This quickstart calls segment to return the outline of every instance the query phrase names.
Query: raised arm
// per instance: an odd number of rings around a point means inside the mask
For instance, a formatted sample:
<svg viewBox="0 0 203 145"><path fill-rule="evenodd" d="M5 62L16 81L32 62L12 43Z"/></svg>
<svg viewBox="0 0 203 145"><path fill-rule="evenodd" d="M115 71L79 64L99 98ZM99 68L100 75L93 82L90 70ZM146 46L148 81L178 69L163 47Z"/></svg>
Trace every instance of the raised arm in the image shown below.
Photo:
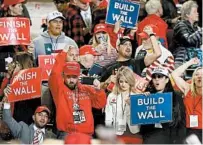
<svg viewBox="0 0 203 145"><path fill-rule="evenodd" d="M153 32L152 28L150 26L146 26L143 31L149 35L152 45L153 49L153 54L151 55L146 55L144 59L145 65L148 66L150 65L157 59L161 56L161 49L159 45L156 37L154 33Z"/></svg>
<svg viewBox="0 0 203 145"><path fill-rule="evenodd" d="M51 91L53 98L56 104L57 102L57 98L55 98L59 95L57 95L60 89L58 87L63 85L63 76L62 78L63 66L65 65L66 59L68 48L66 50L66 47L63 51L56 56L56 60L54 66L53 66L51 74L49 78L49 87Z"/></svg>
<svg viewBox="0 0 203 145"><path fill-rule="evenodd" d="M194 58L190 60L185 63L173 71L171 75L172 75L173 79L175 82L175 83L182 92L186 95L190 89L190 84L188 84L182 77L181 79L182 74L186 71L186 69L192 65L199 64L199 60L198 58Z"/></svg>

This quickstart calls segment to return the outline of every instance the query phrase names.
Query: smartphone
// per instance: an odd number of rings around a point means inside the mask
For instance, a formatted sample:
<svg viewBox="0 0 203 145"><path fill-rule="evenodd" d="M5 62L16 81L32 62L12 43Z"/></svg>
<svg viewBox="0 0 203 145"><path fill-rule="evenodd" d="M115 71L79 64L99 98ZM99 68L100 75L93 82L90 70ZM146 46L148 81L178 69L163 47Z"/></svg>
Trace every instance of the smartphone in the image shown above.
<svg viewBox="0 0 203 145"><path fill-rule="evenodd" d="M93 85L94 79L96 78L90 77L82 77L81 80L81 84L92 85Z"/></svg>
<svg viewBox="0 0 203 145"><path fill-rule="evenodd" d="M88 76L93 76L95 74L96 75L100 75L102 73L103 69L103 67L98 64L93 64L88 73L90 75Z"/></svg>

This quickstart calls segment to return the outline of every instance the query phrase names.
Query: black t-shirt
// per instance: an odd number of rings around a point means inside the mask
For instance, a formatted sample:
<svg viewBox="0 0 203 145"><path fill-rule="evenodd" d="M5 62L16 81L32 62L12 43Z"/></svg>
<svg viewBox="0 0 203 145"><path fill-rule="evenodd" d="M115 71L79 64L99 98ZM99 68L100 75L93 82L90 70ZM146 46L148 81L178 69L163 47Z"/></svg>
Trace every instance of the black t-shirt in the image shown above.
<svg viewBox="0 0 203 145"><path fill-rule="evenodd" d="M126 61L117 61L111 64L106 67L105 67L100 80L102 82L106 81L115 71L116 68L117 70L122 66L127 66L133 70L133 72L139 75L141 75L143 69L146 67L144 62L144 58L140 59L130 59Z"/></svg>

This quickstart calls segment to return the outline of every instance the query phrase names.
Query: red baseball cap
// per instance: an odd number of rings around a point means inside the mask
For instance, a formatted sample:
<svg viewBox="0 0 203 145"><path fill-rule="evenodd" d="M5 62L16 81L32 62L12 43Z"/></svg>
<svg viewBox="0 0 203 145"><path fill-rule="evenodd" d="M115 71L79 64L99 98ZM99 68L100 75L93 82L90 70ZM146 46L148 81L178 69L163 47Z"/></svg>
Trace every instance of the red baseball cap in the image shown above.
<svg viewBox="0 0 203 145"><path fill-rule="evenodd" d="M103 32L104 32L108 33L107 29L107 25L105 24L97 24L94 29L94 33Z"/></svg>
<svg viewBox="0 0 203 145"><path fill-rule="evenodd" d="M90 0L79 0L83 3L90 3L92 1Z"/></svg>
<svg viewBox="0 0 203 145"><path fill-rule="evenodd" d="M95 56L98 56L99 55L96 51L92 46L93 45L85 45L81 47L80 46L79 53L80 57L82 55L91 54Z"/></svg>
<svg viewBox="0 0 203 145"><path fill-rule="evenodd" d="M68 134L65 138L64 143L67 144L91 144L91 136L88 135L83 133L70 133L72 134Z"/></svg>
<svg viewBox="0 0 203 145"><path fill-rule="evenodd" d="M66 62L65 67L64 65L63 71L65 75L72 75L79 76L80 74L80 67L79 63L75 62Z"/></svg>
<svg viewBox="0 0 203 145"><path fill-rule="evenodd" d="M159 34L159 30L157 26L155 25L151 24L146 26L151 26L153 30L153 34L154 33L158 35ZM141 38L141 39L145 39L144 38L146 39L149 38L148 34L143 31L144 32L142 32L138 34Z"/></svg>
<svg viewBox="0 0 203 145"><path fill-rule="evenodd" d="M35 111L35 115L36 113L47 112L48 116L50 116L51 112L46 106L41 106L37 107L37 109Z"/></svg>
<svg viewBox="0 0 203 145"><path fill-rule="evenodd" d="M3 5L6 6L13 5L24 2L26 0L4 0Z"/></svg>

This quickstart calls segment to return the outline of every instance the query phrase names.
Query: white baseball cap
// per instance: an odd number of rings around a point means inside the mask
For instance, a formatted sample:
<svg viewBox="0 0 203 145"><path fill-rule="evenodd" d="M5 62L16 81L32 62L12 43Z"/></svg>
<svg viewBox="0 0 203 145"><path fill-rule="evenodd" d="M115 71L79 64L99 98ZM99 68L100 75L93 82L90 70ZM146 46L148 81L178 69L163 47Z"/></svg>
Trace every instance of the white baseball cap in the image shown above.
<svg viewBox="0 0 203 145"><path fill-rule="evenodd" d="M50 12L47 17L46 20L47 18L47 22L48 22L57 18L63 18L61 19L65 20L65 18L62 14L62 13L58 11L53 11L55 12Z"/></svg>
<svg viewBox="0 0 203 145"><path fill-rule="evenodd" d="M168 77L169 75L169 73L167 69L163 67L156 67L158 68L154 68L152 72L152 76L154 74L160 74L164 75Z"/></svg>

